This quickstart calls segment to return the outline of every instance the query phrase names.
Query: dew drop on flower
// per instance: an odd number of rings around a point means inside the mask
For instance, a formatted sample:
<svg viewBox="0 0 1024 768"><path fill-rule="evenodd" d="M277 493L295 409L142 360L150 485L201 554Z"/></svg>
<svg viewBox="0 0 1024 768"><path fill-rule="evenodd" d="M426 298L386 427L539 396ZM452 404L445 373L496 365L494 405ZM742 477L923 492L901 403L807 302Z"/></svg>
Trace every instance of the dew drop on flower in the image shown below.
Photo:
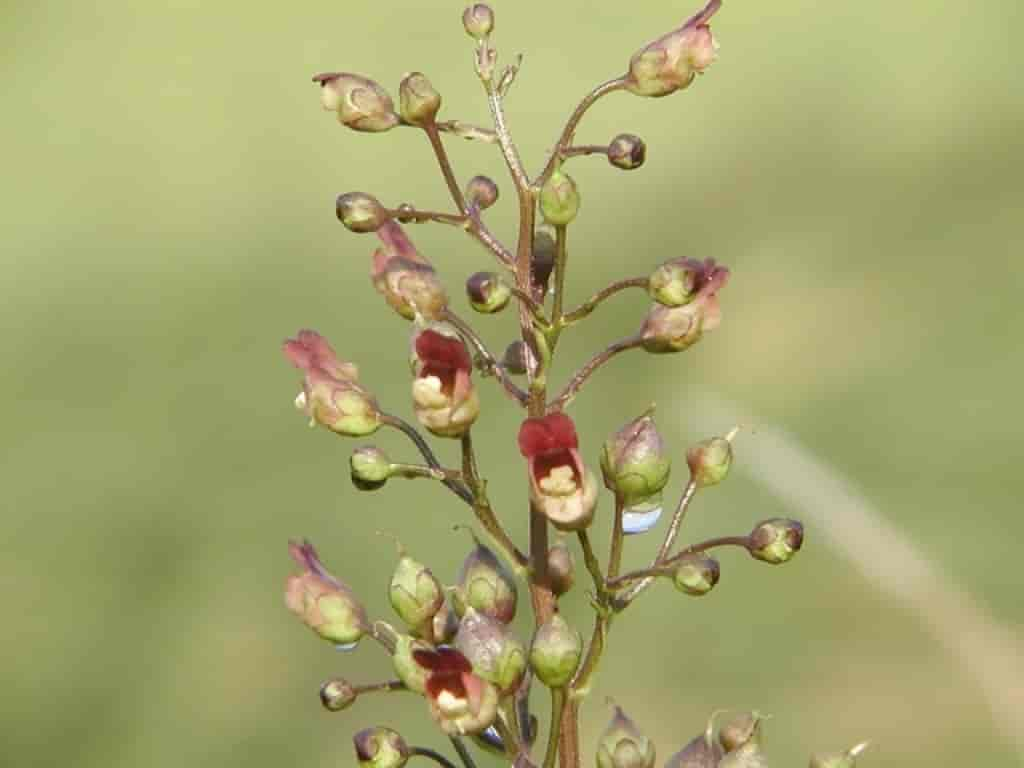
<svg viewBox="0 0 1024 768"><path fill-rule="evenodd" d="M623 530L626 535L645 533L656 525L662 513L662 503L659 495L623 510Z"/></svg>
<svg viewBox="0 0 1024 768"><path fill-rule="evenodd" d="M341 644L335 644L335 650L342 652L350 652L354 650L358 645L358 641L356 642Z"/></svg>

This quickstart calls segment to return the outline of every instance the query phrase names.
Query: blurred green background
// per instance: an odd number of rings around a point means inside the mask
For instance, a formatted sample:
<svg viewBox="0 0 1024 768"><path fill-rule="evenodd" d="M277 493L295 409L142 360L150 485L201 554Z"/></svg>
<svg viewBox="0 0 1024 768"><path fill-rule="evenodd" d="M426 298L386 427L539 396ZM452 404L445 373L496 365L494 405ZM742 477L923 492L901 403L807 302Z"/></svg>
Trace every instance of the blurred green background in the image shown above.
<svg viewBox="0 0 1024 768"><path fill-rule="evenodd" d="M0 764L26 766L328 766L352 764L350 733L377 721L397 724L410 740L445 748L413 697L370 697L343 715L323 713L315 695L321 679L342 673L364 683L387 674L375 647L340 656L292 619L281 604L289 537L310 536L331 566L382 616L394 547L374 531L396 533L443 578L452 579L468 540L450 526L469 517L444 491L421 482L360 495L346 477L350 442L307 428L292 406L299 378L279 354L279 341L302 326L322 330L392 410L408 415L407 325L385 307L366 280L373 238L350 235L333 218L334 195L354 188L436 209L448 204L425 140L411 129L370 136L344 131L320 107L311 74L337 68L367 73L393 89L404 71L422 69L444 94L447 117L487 121L456 2L6 2L0 32L3 84L0 274L3 340L0 577L8 616L0 643ZM683 484L682 450L701 435L686 425L694 392L718 393L756 416L758 424L783 427L848 477L994 620L1015 632L1024 620L1018 557L1024 526L1014 474L1021 464L1021 230L1024 94L1010 56L1016 0L975 4L728 0L714 25L722 58L691 90L660 101L615 94L595 108L578 134L587 143L632 130L648 140L648 166L626 175L593 158L572 162L585 202L572 238L570 302L675 255L714 256L733 268L721 328L685 355L655 359L634 352L607 367L573 407L588 461L595 467L600 439L654 399ZM584 709L587 765L612 695L655 737L664 758L698 732L711 708L752 706L773 714L766 739L776 766L805 765L807 752L876 739L864 766L1013 765L1021 759L995 723L973 676L904 605L878 593L809 525L806 551L789 567L771 570L730 552L715 596L697 602L660 587L615 627L611 654ZM527 58L506 107L524 156L535 168L575 101L593 84L621 72L631 52L691 14L693 2L498 2L498 48ZM477 441L500 513L523 536L522 467L512 439L518 418L492 382L480 382L485 406ZM742 473L695 504L687 536L744 531L754 519L785 512ZM645 306L639 294L624 294L566 337L558 377L639 323ZM466 309L459 286L467 273L490 266L488 255L452 229L428 225L412 232ZM493 174L505 193L490 221L503 237L514 234L512 195L495 148L449 140L458 175ZM482 334L499 350L514 334L511 314L478 320ZM630 541L628 560L639 566L657 545L653 538ZM375 441L400 458L414 457L397 435ZM580 589L567 614L589 624Z"/></svg>

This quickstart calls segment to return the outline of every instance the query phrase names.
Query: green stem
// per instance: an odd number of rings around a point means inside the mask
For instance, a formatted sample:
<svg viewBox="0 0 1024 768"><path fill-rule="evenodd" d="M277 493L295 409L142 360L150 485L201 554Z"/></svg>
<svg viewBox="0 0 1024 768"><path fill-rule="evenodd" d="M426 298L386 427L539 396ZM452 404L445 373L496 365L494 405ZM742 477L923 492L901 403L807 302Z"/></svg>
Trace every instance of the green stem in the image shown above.
<svg viewBox="0 0 1024 768"><path fill-rule="evenodd" d="M616 493L613 528L606 581L613 579L619 575L623 551L624 537L623 521L624 507L622 497Z"/></svg>
<svg viewBox="0 0 1024 768"><path fill-rule="evenodd" d="M432 119L424 125L424 130L428 137L453 201L460 213L465 213L467 209L464 197L456 179L449 159L440 137L438 127Z"/></svg>
<svg viewBox="0 0 1024 768"><path fill-rule="evenodd" d="M567 229L565 225L556 226L554 277L554 292L552 312L553 327L548 338L548 346L553 354L563 326L562 320L565 286L565 279L567 263Z"/></svg>
<svg viewBox="0 0 1024 768"><path fill-rule="evenodd" d="M637 287L646 289L650 280L646 277L636 277L618 281L604 288L578 307L564 315L562 325L567 326L572 325L590 314L606 299L628 288Z"/></svg>
<svg viewBox="0 0 1024 768"><path fill-rule="evenodd" d="M392 414L382 413L380 417L382 424L393 427L404 433L414 444L423 456L429 466L434 469L444 470L429 445L414 427L399 417ZM447 478L441 482L466 503L472 506L474 502L473 494L461 483L451 478Z"/></svg>
<svg viewBox="0 0 1024 768"><path fill-rule="evenodd" d="M467 748L461 737L453 735L449 737L452 744L463 763L464 768L477 768L471 754Z"/></svg>
<svg viewBox="0 0 1024 768"><path fill-rule="evenodd" d="M551 707L550 726L546 751L542 768L553 768L558 753L563 715L563 709L565 705L565 688L551 688Z"/></svg>

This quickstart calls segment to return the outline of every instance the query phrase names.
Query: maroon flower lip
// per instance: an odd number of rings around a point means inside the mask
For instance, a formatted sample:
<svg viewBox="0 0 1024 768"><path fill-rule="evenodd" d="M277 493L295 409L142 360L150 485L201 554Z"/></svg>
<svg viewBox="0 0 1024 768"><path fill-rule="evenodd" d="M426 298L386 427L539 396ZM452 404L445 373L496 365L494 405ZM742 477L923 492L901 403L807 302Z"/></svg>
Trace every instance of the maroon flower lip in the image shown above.
<svg viewBox="0 0 1024 768"><path fill-rule="evenodd" d="M544 417L527 419L521 426L518 438L520 452L527 458L532 476L537 484L556 467L567 466L571 467L577 484L581 483L581 468L577 459L578 439L574 424L568 416L560 412L555 412Z"/></svg>
<svg viewBox="0 0 1024 768"><path fill-rule="evenodd" d="M422 365L419 375L420 379L433 376L441 381L443 393L451 397L455 391L457 374L461 371L470 374L472 365L468 352L461 341L429 329L418 335L415 342L415 352Z"/></svg>
<svg viewBox="0 0 1024 768"><path fill-rule="evenodd" d="M453 696L460 699L466 698L468 694L462 676L472 672L472 665L461 652L452 648L442 648L437 650L414 650L413 656L416 663L430 672L426 685L427 693L435 699L446 691Z"/></svg>

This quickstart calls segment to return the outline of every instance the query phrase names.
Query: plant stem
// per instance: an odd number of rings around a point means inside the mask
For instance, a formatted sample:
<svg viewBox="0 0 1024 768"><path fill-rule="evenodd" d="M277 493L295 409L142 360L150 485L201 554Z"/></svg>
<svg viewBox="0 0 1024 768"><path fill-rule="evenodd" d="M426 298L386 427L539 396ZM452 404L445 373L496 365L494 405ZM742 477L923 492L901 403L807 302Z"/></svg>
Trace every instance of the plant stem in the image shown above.
<svg viewBox="0 0 1024 768"><path fill-rule="evenodd" d="M392 217L403 223L417 223L436 222L464 228L469 221L464 214L450 214L419 209L407 204L394 209L388 209L387 213Z"/></svg>
<svg viewBox="0 0 1024 768"><path fill-rule="evenodd" d="M493 130L455 120L440 121L436 123L437 130L444 133L450 133L461 138L469 140L476 140L491 144L497 143L497 136Z"/></svg>
<svg viewBox="0 0 1024 768"><path fill-rule="evenodd" d="M548 338L548 346L553 354L562 329L562 313L564 301L566 266L567 268L567 229L565 225L556 226L554 277L554 295L552 309L553 327Z"/></svg>
<svg viewBox="0 0 1024 768"><path fill-rule="evenodd" d="M465 745L461 737L453 735L449 737L452 744L463 763L464 768L477 768L471 754Z"/></svg>
<svg viewBox="0 0 1024 768"><path fill-rule="evenodd" d="M542 186L548 179L560 160L563 150L571 144L576 129L580 121L590 107L599 99L607 94L621 89L625 86L626 80L624 76L620 76L599 85L584 97L574 110L563 129L562 133L552 150L547 163L542 172L536 181L536 186Z"/></svg>
<svg viewBox="0 0 1024 768"><path fill-rule="evenodd" d="M399 680L394 680L379 683L354 686L356 693L361 695L366 693L383 692L408 691L409 690L405 684Z"/></svg>
<svg viewBox="0 0 1024 768"><path fill-rule="evenodd" d="M623 523L624 507L622 496L616 493L613 523L613 528L606 581L613 579L619 575L623 551L624 537Z"/></svg>
<svg viewBox="0 0 1024 768"><path fill-rule="evenodd" d="M568 158L578 156L587 156L593 154L607 154L609 148L608 145L578 145L574 146L569 146L564 148L561 153L563 158Z"/></svg>
<svg viewBox="0 0 1024 768"><path fill-rule="evenodd" d="M577 322L592 313L596 307L608 298L619 292L632 287L646 288L648 284L648 277L637 277L621 280L611 284L594 295L578 307L564 315L562 324L566 327Z"/></svg>
<svg viewBox="0 0 1024 768"><path fill-rule="evenodd" d="M382 423L400 430L412 441L431 468L443 471L443 468L428 444L414 427L399 417L392 414L382 413L381 418ZM441 482L470 506L474 505L473 494L460 482L448 477Z"/></svg>
<svg viewBox="0 0 1024 768"><path fill-rule="evenodd" d="M430 120L424 126L424 130L427 135L453 200L460 213L466 213L467 209L465 200L455 176L449 159L440 137L438 127L434 121Z"/></svg>
<svg viewBox="0 0 1024 768"><path fill-rule="evenodd" d="M586 567L591 576L595 586L595 598L600 600L605 592L605 579L599 562L595 554L591 543L587 531L584 529L577 532L583 553Z"/></svg>
<svg viewBox="0 0 1024 768"><path fill-rule="evenodd" d="M505 368L494 357L480 338L469 324L450 309L445 309L443 318L456 327L460 333L486 365L485 375L492 375L496 377L508 395L522 407L527 404L528 395L513 382Z"/></svg>
<svg viewBox="0 0 1024 768"><path fill-rule="evenodd" d="M565 689L561 687L551 689L551 705L550 726L546 751L543 763L543 768L553 768L558 753L565 700Z"/></svg>
<svg viewBox="0 0 1024 768"><path fill-rule="evenodd" d="M577 372L563 390L550 404L548 408L548 412L559 410L572 401L588 378L599 368L619 353L641 346L643 340L641 334L637 334L614 343L596 355Z"/></svg>

